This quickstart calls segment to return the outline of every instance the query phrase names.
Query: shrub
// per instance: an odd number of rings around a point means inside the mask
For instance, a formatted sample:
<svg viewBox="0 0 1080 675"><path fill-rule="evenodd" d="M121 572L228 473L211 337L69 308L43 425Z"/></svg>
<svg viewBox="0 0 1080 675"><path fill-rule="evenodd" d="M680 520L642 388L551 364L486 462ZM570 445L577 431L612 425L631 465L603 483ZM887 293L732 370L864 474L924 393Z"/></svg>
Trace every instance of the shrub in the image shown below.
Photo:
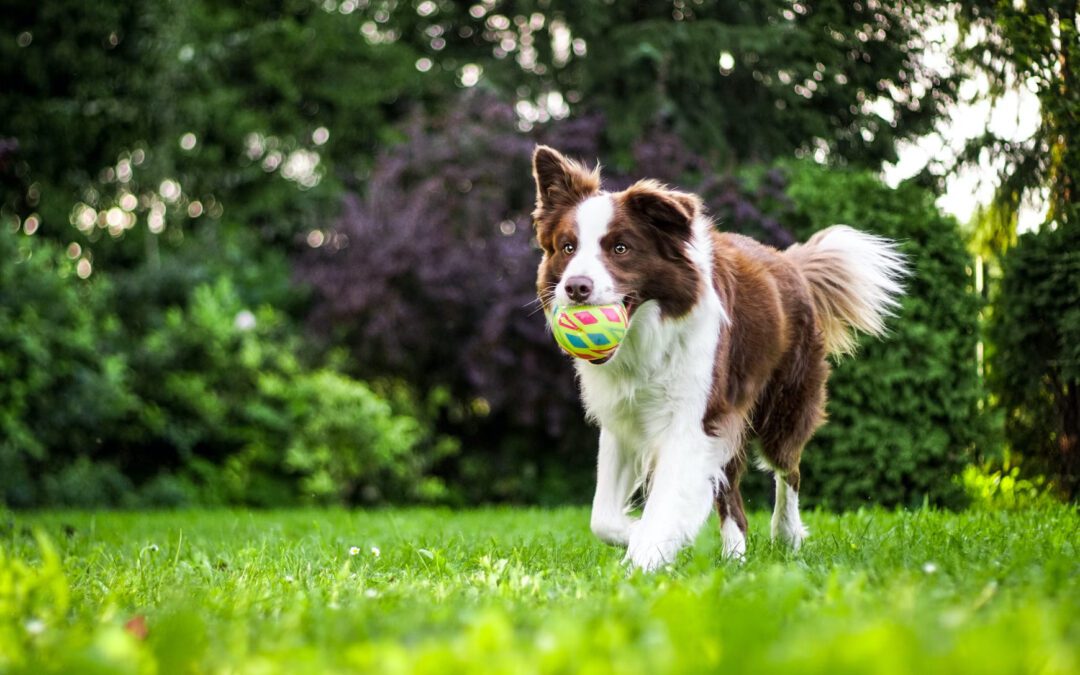
<svg viewBox="0 0 1080 675"><path fill-rule="evenodd" d="M75 457L100 458L107 449L102 444L136 405L127 384L129 375L125 358L111 350L117 327L105 304L107 290L102 281L85 282L75 277L73 264L50 244L19 234L5 225L0 228L0 501L13 505L29 505L43 497L37 490L37 476L58 471Z"/></svg>
<svg viewBox="0 0 1080 675"><path fill-rule="evenodd" d="M989 379L1001 408L1005 411L1005 433L1012 450L1023 458L1021 466L1029 474L1045 473L1061 496L1070 499L1080 498L1080 228L1080 212L1070 224L1023 235L1002 260L1003 279L994 304L990 330L991 346Z"/></svg>
<svg viewBox="0 0 1080 675"><path fill-rule="evenodd" d="M111 463L106 461L93 461L85 456L79 456L73 461L41 477L42 503L52 507L82 508L131 506L135 501L135 495L131 481Z"/></svg>
<svg viewBox="0 0 1080 675"><path fill-rule="evenodd" d="M142 426L152 433L140 446L157 447L157 452L132 473L181 469L206 487L208 501L273 505L301 501L345 503L382 500L401 501L440 497L439 484L425 478L435 447L426 428L408 411L402 412L365 384L328 369L308 370L298 356L299 344L280 314L266 305L253 313L244 307L231 282L223 278L214 284L197 287L188 307L168 310L163 326L147 335L135 362L140 369L139 392L144 403Z"/></svg>
<svg viewBox="0 0 1080 675"><path fill-rule="evenodd" d="M787 221L801 240L820 228L841 222L899 240L914 269L901 310L889 323L890 333L884 340L862 339L858 355L837 362L830 380L829 421L806 447L803 472L807 503L850 509L867 503L914 505L927 501L950 506L962 502L962 491L955 479L986 438L986 423L978 405L982 394L976 359L978 296L973 292L969 256L955 222L935 209L931 194L910 183L891 190L869 172L838 171L804 164L792 168L788 194L794 206Z"/></svg>

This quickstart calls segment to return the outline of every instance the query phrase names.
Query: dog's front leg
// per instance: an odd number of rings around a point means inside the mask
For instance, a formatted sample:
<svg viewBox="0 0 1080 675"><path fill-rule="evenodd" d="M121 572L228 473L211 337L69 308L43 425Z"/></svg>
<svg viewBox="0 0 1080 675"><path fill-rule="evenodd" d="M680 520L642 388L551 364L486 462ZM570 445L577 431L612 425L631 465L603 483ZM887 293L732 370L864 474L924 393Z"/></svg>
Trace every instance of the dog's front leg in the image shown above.
<svg viewBox="0 0 1080 675"><path fill-rule="evenodd" d="M714 496L714 482L717 478L717 468L710 466L709 440L702 430L687 434L672 434L660 448L649 486L649 493L641 519L632 529L626 559L636 567L649 572L674 561L678 551L695 537L710 513Z"/></svg>
<svg viewBox="0 0 1080 675"><path fill-rule="evenodd" d="M601 428L597 469L597 484L593 502L590 526L593 533L602 540L610 544L625 546L629 543L631 525L635 522L627 515L630 498L637 484L637 476L635 463L618 441L610 429Z"/></svg>

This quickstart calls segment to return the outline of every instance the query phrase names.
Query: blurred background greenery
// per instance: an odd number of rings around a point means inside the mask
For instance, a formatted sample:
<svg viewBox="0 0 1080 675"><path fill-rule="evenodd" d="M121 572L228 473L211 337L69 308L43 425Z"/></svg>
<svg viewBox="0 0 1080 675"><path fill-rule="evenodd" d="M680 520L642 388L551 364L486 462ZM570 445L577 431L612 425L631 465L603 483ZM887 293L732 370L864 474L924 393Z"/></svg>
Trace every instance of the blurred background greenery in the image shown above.
<svg viewBox="0 0 1080 675"><path fill-rule="evenodd" d="M898 238L916 264L909 296L887 342L865 342L859 356L836 365L829 420L806 453L807 503L829 506L951 504L1024 490L1077 498L1080 477L1080 226L1075 180L1080 173L1080 76L1077 2L778 1L355 0L3 2L0 16L0 500L10 506L172 506L202 504L584 502L591 492L596 431L583 423L571 372L530 305L538 252L531 241L529 155L538 140L603 166L609 188L652 176L701 194L719 225L783 247L837 221ZM959 105L998 102L1019 88L1038 101L1032 134L1010 139L967 119L963 147L937 157L899 186L887 185L881 173L909 145L952 124ZM950 175L979 166L995 187L993 199L962 225L935 205ZM1033 201L1040 205L1038 226L1018 237L1018 215ZM750 484L750 505L765 503L760 482Z"/></svg>

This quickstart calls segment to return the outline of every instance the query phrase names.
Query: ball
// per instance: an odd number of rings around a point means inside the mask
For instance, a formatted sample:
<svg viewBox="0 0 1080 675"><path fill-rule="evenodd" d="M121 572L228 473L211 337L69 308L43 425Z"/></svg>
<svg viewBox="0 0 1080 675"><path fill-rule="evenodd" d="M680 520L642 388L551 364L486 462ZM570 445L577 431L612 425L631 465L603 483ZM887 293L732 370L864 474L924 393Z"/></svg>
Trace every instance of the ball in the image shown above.
<svg viewBox="0 0 1080 675"><path fill-rule="evenodd" d="M571 356L595 363L602 363L613 356L625 335L629 319L627 311L622 303L589 306L583 305L564 307L554 306L549 318L554 337L559 346Z"/></svg>

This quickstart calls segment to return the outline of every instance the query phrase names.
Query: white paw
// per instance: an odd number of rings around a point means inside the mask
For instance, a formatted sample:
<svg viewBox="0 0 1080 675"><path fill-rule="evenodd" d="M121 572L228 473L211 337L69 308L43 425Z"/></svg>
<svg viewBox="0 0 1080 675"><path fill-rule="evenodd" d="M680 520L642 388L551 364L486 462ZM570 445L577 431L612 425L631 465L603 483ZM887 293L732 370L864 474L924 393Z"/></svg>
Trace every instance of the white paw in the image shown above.
<svg viewBox="0 0 1080 675"><path fill-rule="evenodd" d="M778 539L782 541L786 544L794 551L798 551L809 532L802 523L798 522L784 522L774 523L772 529L772 538L774 541Z"/></svg>
<svg viewBox="0 0 1080 675"><path fill-rule="evenodd" d="M727 559L735 560L739 562L745 562L746 554L746 537L734 520L728 518L723 521L721 528L722 544L722 556Z"/></svg>
<svg viewBox="0 0 1080 675"><path fill-rule="evenodd" d="M623 562L629 562L633 567L646 572L651 572L675 561L680 547L679 542L669 537L658 536L650 532L639 523L632 527L627 552Z"/></svg>
<svg viewBox="0 0 1080 675"><path fill-rule="evenodd" d="M619 514L620 516L604 518L593 517L590 523L590 528L594 535L605 543L618 546L628 546L630 539L630 533L636 521L627 516Z"/></svg>

